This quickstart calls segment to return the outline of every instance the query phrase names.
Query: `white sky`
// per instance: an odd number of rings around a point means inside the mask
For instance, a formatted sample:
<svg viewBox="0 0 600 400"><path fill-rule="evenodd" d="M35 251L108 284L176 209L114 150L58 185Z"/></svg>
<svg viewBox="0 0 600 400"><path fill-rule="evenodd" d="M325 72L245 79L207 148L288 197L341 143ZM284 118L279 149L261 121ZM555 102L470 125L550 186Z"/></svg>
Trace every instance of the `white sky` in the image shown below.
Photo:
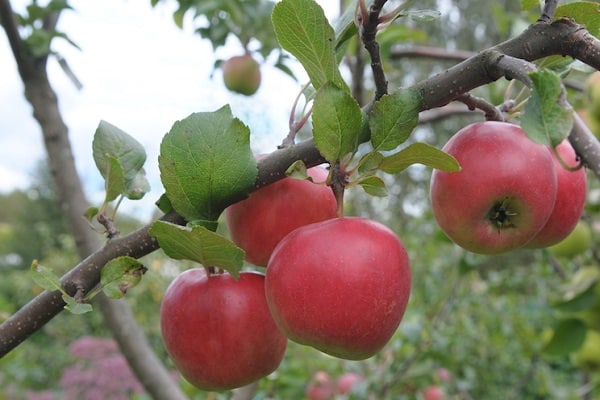
<svg viewBox="0 0 600 400"><path fill-rule="evenodd" d="M74 11L63 12L58 27L82 48L82 52L60 39L54 40L53 49L63 56L84 86L79 92L62 71L54 58L50 59L48 67L51 83L57 93L62 114L69 129L78 169L92 202L101 201L102 181L92 159L92 139L99 121L103 119L131 134L145 146L148 156L146 171L153 190L140 202L127 201L122 208L141 217L149 217L154 210L153 203L162 192L157 163L157 157L161 139L175 121L184 118L193 112L211 111L230 103L235 115L251 127L253 147L258 151L272 151L286 133L289 110L299 87L297 83L278 70L268 67L263 68L263 82L256 95L247 97L228 92L223 86L219 72L210 78L214 57L211 44L194 33L189 19L183 31L176 27L172 19L173 4L150 7L150 0L71 0ZM0 193L27 187L36 163L45 155L40 129L23 94L23 88L3 30L0 30ZM219 50L217 56L224 59L242 50L233 42L228 48ZM14 10L22 10L28 1L12 0ZM320 4L332 3L325 0Z"/></svg>

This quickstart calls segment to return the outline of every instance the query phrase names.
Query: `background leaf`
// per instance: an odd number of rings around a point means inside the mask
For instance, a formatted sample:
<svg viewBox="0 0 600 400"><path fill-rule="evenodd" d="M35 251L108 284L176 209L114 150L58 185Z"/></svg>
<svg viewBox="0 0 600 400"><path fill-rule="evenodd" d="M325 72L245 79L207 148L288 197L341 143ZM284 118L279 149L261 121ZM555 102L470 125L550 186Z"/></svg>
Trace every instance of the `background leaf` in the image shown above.
<svg viewBox="0 0 600 400"><path fill-rule="evenodd" d="M448 172L456 172L460 170L460 166L457 160L450 155L435 147L424 143L418 142L410 145L397 153L387 157L381 162L380 169L387 173L394 174L399 173L413 164L423 164L423 165Z"/></svg>
<svg viewBox="0 0 600 400"><path fill-rule="evenodd" d="M221 212L229 205L244 198L253 187L257 173L256 162L249 145L249 129L239 120L233 117L229 105L213 112L195 113L180 121L176 122L162 140L159 158L159 164L161 179L173 208L188 221L200 220L209 221L216 221Z"/></svg>
<svg viewBox="0 0 600 400"><path fill-rule="evenodd" d="M573 124L573 111L569 108L562 107L559 103L559 98L561 95L561 81L558 75L548 70L543 70L529 74L533 85L531 95L525 106L524 113L521 119L521 127L530 138L539 143L553 146L557 145L568 136Z"/></svg>
<svg viewBox="0 0 600 400"><path fill-rule="evenodd" d="M170 257L176 259L182 259L194 261L199 263L206 267L213 266L226 270L233 276L237 278L242 267L245 254L243 250L239 248L228 239L202 226L184 227L166 222L162 221L157 221L152 226L150 230L150 234L156 237L163 251Z"/></svg>
<svg viewBox="0 0 600 400"><path fill-rule="evenodd" d="M350 94L331 83L328 83L318 91L314 101L313 112L313 135L315 144L323 156L328 162L333 163L347 154L355 152L358 146L363 128L363 118L361 109L356 101Z"/></svg>
<svg viewBox="0 0 600 400"><path fill-rule="evenodd" d="M563 356L580 348L585 339L587 328L584 322L575 318L566 319L560 320L554 329L554 334L543 350L550 355Z"/></svg>
<svg viewBox="0 0 600 400"><path fill-rule="evenodd" d="M334 30L329 23L322 8L313 0L283 0L274 7L272 15L272 20L277 38L281 46L297 58L303 66L307 73L313 86L318 89L327 82L331 81L339 87L349 90L339 71L335 51L336 42Z"/></svg>

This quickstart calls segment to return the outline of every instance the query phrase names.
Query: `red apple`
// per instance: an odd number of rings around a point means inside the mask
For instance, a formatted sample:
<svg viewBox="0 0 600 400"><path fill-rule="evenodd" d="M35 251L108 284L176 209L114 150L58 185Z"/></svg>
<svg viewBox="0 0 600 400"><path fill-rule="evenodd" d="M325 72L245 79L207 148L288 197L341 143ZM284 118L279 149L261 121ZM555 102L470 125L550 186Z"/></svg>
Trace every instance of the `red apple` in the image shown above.
<svg viewBox="0 0 600 400"><path fill-rule="evenodd" d="M445 394L441 388L437 386L429 386L424 389L423 394L423 400L442 400L445 398Z"/></svg>
<svg viewBox="0 0 600 400"><path fill-rule="evenodd" d="M365 359L374 355L388 342L402 319L410 295L411 275L409 261L405 248L393 231L378 222L358 217L343 217L301 227L286 236L276 247L268 264L266 276L266 295L268 304L276 323L286 336L297 343L309 345L323 352L337 357L354 360Z"/></svg>
<svg viewBox="0 0 600 400"><path fill-rule="evenodd" d="M309 400L329 400L333 399L334 395L334 387L332 383L331 379L328 373L324 371L317 371L311 380L306 389L306 395Z"/></svg>
<svg viewBox="0 0 600 400"><path fill-rule="evenodd" d="M430 196L433 213L441 229L458 245L472 252L487 254L501 253L521 247L535 236L548 221L556 199L557 179L552 155L546 147L530 140L518 126L502 122L487 121L471 124L460 130L448 142L442 149L455 157L461 165L461 172L450 173L439 170L433 172L430 185Z"/></svg>
<svg viewBox="0 0 600 400"><path fill-rule="evenodd" d="M286 235L298 227L336 217L337 213L337 204L332 191L328 186L294 178L286 178L259 189L251 194L248 198L230 206L226 210L226 217L232 241L246 252L246 261L258 266L266 266L273 249ZM328 171L320 167L309 168L307 172L314 182L324 182L328 175Z"/></svg>
<svg viewBox="0 0 600 400"><path fill-rule="evenodd" d="M261 74L259 65L250 54L243 54L245 55L234 56L222 63L221 67L222 69L225 86L230 90L248 96L253 95L259 88L261 81Z"/></svg>
<svg viewBox="0 0 600 400"><path fill-rule="evenodd" d="M251 383L271 373L279 366L286 348L287 340L277 328L268 310L264 292L264 275L252 272L241 272L238 281L226 273L207 276L204 269L191 269L183 272L168 287L163 298L160 311L161 330L165 346L176 367L189 382L202 390L213 391L227 390Z"/></svg>
<svg viewBox="0 0 600 400"><path fill-rule="evenodd" d="M337 380L336 385L336 390L338 394L346 394L351 392L355 384L364 380L364 378L361 374L349 372L342 374Z"/></svg>
<svg viewBox="0 0 600 400"><path fill-rule="evenodd" d="M583 211L586 199L587 187L586 170L582 168L572 171L564 167L552 152L557 176L557 188L556 201L550 217L544 226L525 247L530 248L541 248L551 246L565 239L575 227L580 218ZM556 147L556 152L569 167L575 167L579 164L576 153L568 141L566 139Z"/></svg>

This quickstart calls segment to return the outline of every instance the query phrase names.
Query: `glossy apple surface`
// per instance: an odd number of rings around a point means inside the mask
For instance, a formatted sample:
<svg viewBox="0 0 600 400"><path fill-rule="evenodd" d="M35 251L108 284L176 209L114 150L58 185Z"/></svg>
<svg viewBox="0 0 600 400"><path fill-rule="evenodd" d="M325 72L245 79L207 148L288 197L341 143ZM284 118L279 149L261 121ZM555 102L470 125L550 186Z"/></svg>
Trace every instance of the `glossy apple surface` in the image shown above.
<svg viewBox="0 0 600 400"><path fill-rule="evenodd" d="M564 167L552 152L557 176L557 189L555 205L551 214L548 220L544 226L534 237L531 241L525 245L529 248L541 248L551 246L565 239L577 224L582 214L585 205L587 190L587 181L585 169L581 168L573 171ZM563 161L571 168L577 167L579 164L575 151L566 139L557 146L556 151Z"/></svg>
<svg viewBox="0 0 600 400"><path fill-rule="evenodd" d="M458 131L442 149L455 157L461 165L461 172L450 173L434 170L430 185L431 208L441 229L458 245L472 252L487 254L501 253L521 247L535 236L547 222L554 206L556 197L557 181L553 158L547 148L530 140L518 126L509 123L486 121L469 125Z"/></svg>
<svg viewBox="0 0 600 400"><path fill-rule="evenodd" d="M225 86L230 90L247 96L253 95L259 88L261 81L261 76L260 67L256 60L249 54L240 55L232 57L221 64Z"/></svg>
<svg viewBox="0 0 600 400"><path fill-rule="evenodd" d="M287 235L275 249L267 267L266 280L266 295L268 304L276 323L288 338L298 343L309 345L321 351L337 357L356 360L365 359L374 355L388 342L402 319L410 294L411 276L409 260L404 247L393 231L379 223L364 218L344 217L304 226Z"/></svg>
<svg viewBox="0 0 600 400"><path fill-rule="evenodd" d="M162 336L166 349L177 368L188 381L202 390L215 391L227 390L251 383L273 372L279 365L286 349L287 339L277 328L268 310L264 292L264 275L251 272L242 272L236 282L229 274L219 274L207 276L204 269L191 269L183 272L170 284L161 303L160 316Z"/></svg>
<svg viewBox="0 0 600 400"><path fill-rule="evenodd" d="M275 246L289 233L295 229L302 226L336 217L337 213L337 204L333 193L329 187L323 184L317 184L325 181L328 175L328 171L320 167L313 167L306 172L314 181L286 178L261 188L250 194L248 198L229 206L226 210L226 219L232 241L246 252L246 261L258 266L266 266Z"/></svg>

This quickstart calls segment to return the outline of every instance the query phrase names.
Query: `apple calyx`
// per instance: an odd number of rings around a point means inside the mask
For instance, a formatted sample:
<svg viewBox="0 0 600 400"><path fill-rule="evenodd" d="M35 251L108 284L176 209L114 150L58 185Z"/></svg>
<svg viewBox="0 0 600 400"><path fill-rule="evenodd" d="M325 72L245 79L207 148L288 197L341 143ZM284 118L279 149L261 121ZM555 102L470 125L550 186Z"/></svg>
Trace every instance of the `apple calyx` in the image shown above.
<svg viewBox="0 0 600 400"><path fill-rule="evenodd" d="M494 225L499 231L505 229L511 228L515 228L516 226L512 221L513 217L519 216L518 212L513 211L510 207L510 198L507 197L500 201L494 204L487 214L487 218L493 226Z"/></svg>

